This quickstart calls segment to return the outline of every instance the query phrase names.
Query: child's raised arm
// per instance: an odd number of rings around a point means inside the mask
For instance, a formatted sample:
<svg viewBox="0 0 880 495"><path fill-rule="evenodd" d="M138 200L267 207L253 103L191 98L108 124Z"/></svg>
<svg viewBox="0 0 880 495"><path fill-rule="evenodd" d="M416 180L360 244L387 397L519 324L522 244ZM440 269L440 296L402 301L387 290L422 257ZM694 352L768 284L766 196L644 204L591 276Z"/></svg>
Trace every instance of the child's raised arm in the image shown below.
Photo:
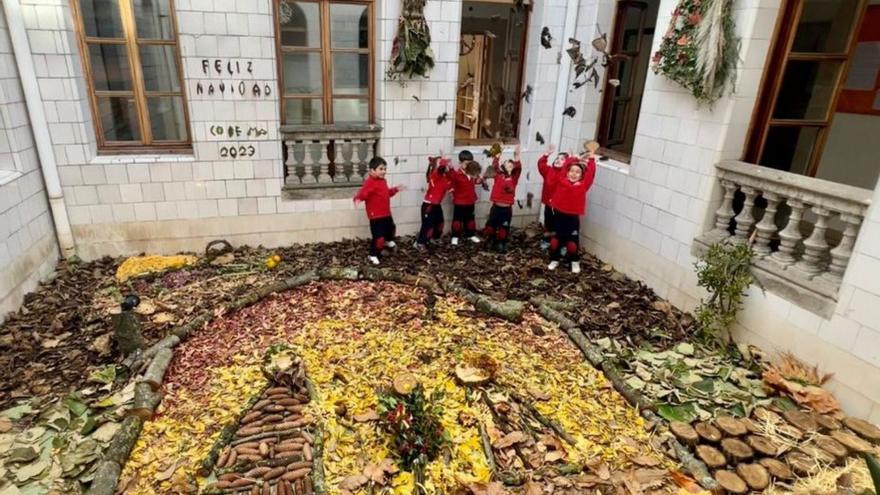
<svg viewBox="0 0 880 495"><path fill-rule="evenodd" d="M372 181L364 181L361 187L353 198L353 202L357 205L361 202L366 201L370 195L373 191L372 186Z"/></svg>

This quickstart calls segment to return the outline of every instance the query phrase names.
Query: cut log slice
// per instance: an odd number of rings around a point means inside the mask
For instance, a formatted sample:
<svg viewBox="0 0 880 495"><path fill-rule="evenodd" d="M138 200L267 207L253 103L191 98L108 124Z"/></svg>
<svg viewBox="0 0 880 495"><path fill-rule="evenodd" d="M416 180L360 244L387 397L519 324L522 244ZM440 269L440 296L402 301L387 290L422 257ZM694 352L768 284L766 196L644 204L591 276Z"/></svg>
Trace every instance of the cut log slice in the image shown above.
<svg viewBox="0 0 880 495"><path fill-rule="evenodd" d="M747 429L750 434L759 434L763 432L755 421L749 418L742 418L741 421L745 425Z"/></svg>
<svg viewBox="0 0 880 495"><path fill-rule="evenodd" d="M778 414L768 409L761 407L755 409L753 413L753 417L760 422L765 422L778 423L782 421L782 417Z"/></svg>
<svg viewBox="0 0 880 495"><path fill-rule="evenodd" d="M755 451L764 456L774 457L779 454L782 447L778 444L767 437L756 435L749 435L746 439L746 443Z"/></svg>
<svg viewBox="0 0 880 495"><path fill-rule="evenodd" d="M772 477L781 480L789 480L794 478L794 474L787 464L774 458L764 458L759 461L759 464L766 468Z"/></svg>
<svg viewBox="0 0 880 495"><path fill-rule="evenodd" d="M785 457L785 460L795 474L802 476L809 476L815 473L819 469L819 465L815 460L805 453L797 451L789 452Z"/></svg>
<svg viewBox="0 0 880 495"><path fill-rule="evenodd" d="M739 464L736 469L737 473L752 490L759 491L766 489L770 483L770 475L767 469L763 466L759 464Z"/></svg>
<svg viewBox="0 0 880 495"><path fill-rule="evenodd" d="M841 428L841 423L835 418L817 413L814 413L812 417L816 422L821 430L828 431L837 430Z"/></svg>
<svg viewBox="0 0 880 495"><path fill-rule="evenodd" d="M776 425L775 429L777 433L790 438L796 441L799 441L803 439L805 435L801 430L789 424L783 422Z"/></svg>
<svg viewBox="0 0 880 495"><path fill-rule="evenodd" d="M726 470L719 470L714 473L714 478L718 483L727 493L736 494L746 494L749 490L748 485L734 472Z"/></svg>
<svg viewBox="0 0 880 495"><path fill-rule="evenodd" d="M674 421L670 423L669 427L673 434L683 443L689 445L694 445L698 443L699 437L695 429L691 425L687 423Z"/></svg>
<svg viewBox="0 0 880 495"><path fill-rule="evenodd" d="M830 465L835 463L837 459L834 455L820 448L815 444L811 442L798 447L799 450L808 456L814 461L824 466Z"/></svg>
<svg viewBox="0 0 880 495"><path fill-rule="evenodd" d="M699 436L708 442L712 443L716 443L721 440L723 436L720 430L714 426L709 423L703 422L699 422L694 427Z"/></svg>
<svg viewBox="0 0 880 495"><path fill-rule="evenodd" d="M734 417L728 416L720 416L715 419L715 424L719 429L723 431L726 436L736 437L745 435L748 431L744 423Z"/></svg>
<svg viewBox="0 0 880 495"><path fill-rule="evenodd" d="M847 448L852 453L859 454L868 452L872 450L871 445L857 436L844 430L834 430L829 434L832 438Z"/></svg>
<svg viewBox="0 0 880 495"><path fill-rule="evenodd" d="M831 437L824 435L818 435L813 439L813 443L822 450L830 454L839 461L847 456L848 452L847 448Z"/></svg>
<svg viewBox="0 0 880 495"><path fill-rule="evenodd" d="M797 410L783 411L783 417L792 425L804 432L813 432L818 430L818 424L809 413Z"/></svg>
<svg viewBox="0 0 880 495"><path fill-rule="evenodd" d="M713 469L722 467L726 465L727 461L724 455L716 448L708 445L700 445L696 447L697 456L709 467Z"/></svg>
<svg viewBox="0 0 880 495"><path fill-rule="evenodd" d="M843 424L861 437L873 443L880 443L880 428L869 422L861 419L850 417L848 417L843 420Z"/></svg>
<svg viewBox="0 0 880 495"><path fill-rule="evenodd" d="M732 464L734 464L746 461L752 458L754 454L754 452L751 447L741 440L734 438L726 438L722 440L721 445L722 450Z"/></svg>

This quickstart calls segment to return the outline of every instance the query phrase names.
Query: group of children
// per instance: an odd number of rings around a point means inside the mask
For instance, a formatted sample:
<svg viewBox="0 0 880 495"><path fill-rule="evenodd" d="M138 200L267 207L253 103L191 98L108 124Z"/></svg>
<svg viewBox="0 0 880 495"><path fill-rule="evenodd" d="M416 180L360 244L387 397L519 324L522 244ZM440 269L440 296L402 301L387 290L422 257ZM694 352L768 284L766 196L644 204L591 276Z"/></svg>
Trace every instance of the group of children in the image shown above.
<svg viewBox="0 0 880 495"><path fill-rule="evenodd" d="M573 273L580 273L579 240L580 217L585 213L586 196L596 174L595 151L597 147L591 143L585 155L558 153L552 163L549 159L556 149L552 146L538 159L538 171L544 179L541 200L545 208L544 223L545 237L551 260L547 268L555 271L564 255L570 262ZM465 150L459 153L459 163L455 166L444 155L429 158L429 164L426 174L427 186L421 210L421 226L414 246L424 252L430 242L441 237L445 226L442 202L447 192L451 191L454 205L451 244L458 245L463 238L480 244L476 228L475 207L478 197L476 189L479 185L488 190L488 177L483 175L471 152ZM399 185L390 188L385 179L387 165L384 159L375 156L369 163L369 174L354 199L355 205L364 201L372 235L368 259L373 264L380 264L379 258L384 248L395 248L395 226L391 213L390 198L405 188ZM510 232L516 188L523 169L518 145L512 158L501 162L499 155L493 158L492 167L494 177L490 195L491 207L483 234L490 247L499 252L505 253Z"/></svg>

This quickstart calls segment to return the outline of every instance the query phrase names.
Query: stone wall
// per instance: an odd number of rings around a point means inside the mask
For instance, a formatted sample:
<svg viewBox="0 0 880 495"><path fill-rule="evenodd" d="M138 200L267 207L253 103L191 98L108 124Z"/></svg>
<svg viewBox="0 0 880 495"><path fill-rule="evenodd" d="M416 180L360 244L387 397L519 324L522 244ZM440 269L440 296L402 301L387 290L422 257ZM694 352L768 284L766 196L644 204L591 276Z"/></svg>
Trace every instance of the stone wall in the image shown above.
<svg viewBox="0 0 880 495"><path fill-rule="evenodd" d="M50 215L32 135L4 14L0 10L0 322L5 314L18 308L24 295L34 289L39 280L47 276L52 270L59 257Z"/></svg>

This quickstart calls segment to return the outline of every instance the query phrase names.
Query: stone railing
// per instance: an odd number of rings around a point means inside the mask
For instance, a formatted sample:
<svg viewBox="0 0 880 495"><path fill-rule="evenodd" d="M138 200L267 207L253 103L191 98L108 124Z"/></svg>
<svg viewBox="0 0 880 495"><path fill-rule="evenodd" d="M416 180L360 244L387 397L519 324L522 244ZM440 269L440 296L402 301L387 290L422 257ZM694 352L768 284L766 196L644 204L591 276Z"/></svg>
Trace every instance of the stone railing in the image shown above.
<svg viewBox="0 0 880 495"><path fill-rule="evenodd" d="M281 131L286 152L285 167L285 188L318 188L336 185L356 185L361 183L366 176L369 162L375 155L376 147L382 128L374 124L353 126L282 126Z"/></svg>
<svg viewBox="0 0 880 495"><path fill-rule="evenodd" d="M724 198L715 213L715 228L695 239L695 250L699 251L716 242L752 242L756 254L753 264L755 275L765 286L794 303L828 317L833 310L842 278L847 268L860 227L871 198L872 191L737 161L726 161L716 164Z"/></svg>

